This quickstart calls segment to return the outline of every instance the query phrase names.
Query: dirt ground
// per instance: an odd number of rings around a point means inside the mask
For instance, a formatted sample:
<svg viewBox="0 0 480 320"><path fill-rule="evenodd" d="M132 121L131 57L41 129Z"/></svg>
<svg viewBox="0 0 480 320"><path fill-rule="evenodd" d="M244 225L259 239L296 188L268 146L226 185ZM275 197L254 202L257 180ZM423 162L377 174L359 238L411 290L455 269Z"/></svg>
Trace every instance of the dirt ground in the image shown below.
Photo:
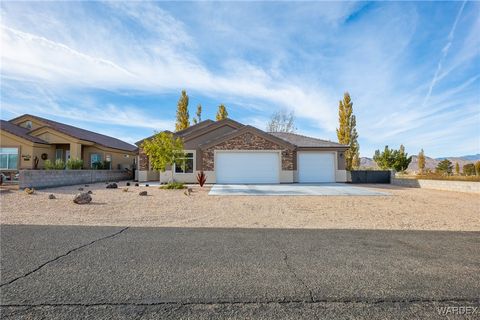
<svg viewBox="0 0 480 320"><path fill-rule="evenodd" d="M118 189L105 189L105 184L64 187L40 190L30 196L18 190L0 193L1 207L0 224L75 225L196 227L269 228L301 228L435 230L480 231L480 195L474 194L398 187L389 185L361 185L372 189L390 193L389 196L208 196L209 188L193 187L193 193L189 196L185 195L183 190L161 190L157 187L128 187L128 192L124 192L125 182L121 182ZM92 191L93 202L87 205L75 205L72 200L79 187ZM148 191L148 196L138 196L139 191ZM48 199L48 194L54 194L57 198L53 200Z"/></svg>

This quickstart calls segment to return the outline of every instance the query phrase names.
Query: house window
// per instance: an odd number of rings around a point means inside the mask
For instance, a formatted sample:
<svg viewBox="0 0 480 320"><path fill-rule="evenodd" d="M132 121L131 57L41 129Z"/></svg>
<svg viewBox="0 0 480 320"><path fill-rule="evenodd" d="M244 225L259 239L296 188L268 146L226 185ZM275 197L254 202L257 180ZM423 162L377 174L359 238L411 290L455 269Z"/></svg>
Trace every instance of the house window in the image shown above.
<svg viewBox="0 0 480 320"><path fill-rule="evenodd" d="M90 155L90 164L92 168L93 166L93 164L99 162L103 161L102 160L101 156L102 155L98 154L95 153Z"/></svg>
<svg viewBox="0 0 480 320"><path fill-rule="evenodd" d="M56 149L55 155L55 159L58 160L63 160L63 149Z"/></svg>
<svg viewBox="0 0 480 320"><path fill-rule="evenodd" d="M0 169L5 170L14 170L18 169L18 148L0 148Z"/></svg>
<svg viewBox="0 0 480 320"><path fill-rule="evenodd" d="M186 156L179 159L178 164L176 162L175 167L175 173L193 173L193 169L194 159L193 153L187 153L184 155Z"/></svg>

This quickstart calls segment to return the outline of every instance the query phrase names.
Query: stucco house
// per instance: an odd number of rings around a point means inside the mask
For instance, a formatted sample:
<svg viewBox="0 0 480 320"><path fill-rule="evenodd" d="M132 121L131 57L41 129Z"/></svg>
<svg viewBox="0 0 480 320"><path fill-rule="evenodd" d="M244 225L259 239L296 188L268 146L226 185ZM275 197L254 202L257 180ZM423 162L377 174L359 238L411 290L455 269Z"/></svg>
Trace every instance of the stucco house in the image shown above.
<svg viewBox="0 0 480 320"><path fill-rule="evenodd" d="M196 183L196 176L199 171L204 171L207 177L207 183L291 183L346 182L346 175L344 154L348 146L333 142L291 133L271 133L265 132L249 125L245 125L230 119L218 121L207 120L173 134L183 140L186 154L185 165L174 167L174 179L181 182ZM141 148L144 139L135 143L139 148L137 177L138 181L156 181L167 182L171 176L170 170L160 173L151 169L148 157Z"/></svg>
<svg viewBox="0 0 480 320"><path fill-rule="evenodd" d="M10 172L22 169L34 169L35 159L38 159L38 169L43 168L46 159L53 161L59 159L66 161L70 159L83 159L85 169L91 168L94 162L103 161L109 161L112 169L132 168L136 158L137 150L135 146L115 138L36 116L26 114L7 121L1 120L0 127L0 172Z"/></svg>

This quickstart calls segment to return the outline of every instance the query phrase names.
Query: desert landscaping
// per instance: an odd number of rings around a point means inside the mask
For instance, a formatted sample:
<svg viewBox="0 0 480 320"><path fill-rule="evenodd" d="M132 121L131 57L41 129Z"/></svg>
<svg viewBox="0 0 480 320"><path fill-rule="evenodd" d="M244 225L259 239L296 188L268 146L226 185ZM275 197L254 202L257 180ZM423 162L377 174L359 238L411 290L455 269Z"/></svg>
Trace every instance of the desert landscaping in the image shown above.
<svg viewBox="0 0 480 320"><path fill-rule="evenodd" d="M1 224L64 225L172 227L254 228L290 228L424 230L480 231L480 197L476 194L462 193L399 187L388 185L362 185L371 189L389 193L389 196L258 196L253 198L246 196L208 196L209 186L202 188L193 185L191 195L185 195L184 190L161 190L156 186L126 186L126 182L121 182L118 189L107 189L104 183L37 190L32 194L27 194L22 190L13 190L1 193ZM92 191L92 202L84 205L75 204L72 200L80 187ZM139 196L141 191L147 191L148 196ZM56 199L48 199L52 193Z"/></svg>

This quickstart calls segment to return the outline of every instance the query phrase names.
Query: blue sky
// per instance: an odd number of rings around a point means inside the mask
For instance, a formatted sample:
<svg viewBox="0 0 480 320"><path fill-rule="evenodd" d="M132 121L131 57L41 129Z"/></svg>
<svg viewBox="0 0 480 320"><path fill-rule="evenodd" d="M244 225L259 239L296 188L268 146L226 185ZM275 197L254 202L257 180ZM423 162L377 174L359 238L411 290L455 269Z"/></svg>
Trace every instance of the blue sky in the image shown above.
<svg viewBox="0 0 480 320"><path fill-rule="evenodd" d="M271 114L278 110L294 110L299 133L336 141L338 102L346 90L351 94L357 119L361 155L371 157L375 149L404 144L409 153L416 154L421 147L432 157L480 153L480 2L245 2L225 3L159 2L155 3L121 2L1 2L1 8L1 119L9 119L22 113L31 113L100 132L133 142L151 134L154 130L173 129L177 102L181 89L186 89L190 97L190 115L194 115L198 102L203 106L203 118L214 118L217 106L224 102L232 119L264 129Z"/></svg>

